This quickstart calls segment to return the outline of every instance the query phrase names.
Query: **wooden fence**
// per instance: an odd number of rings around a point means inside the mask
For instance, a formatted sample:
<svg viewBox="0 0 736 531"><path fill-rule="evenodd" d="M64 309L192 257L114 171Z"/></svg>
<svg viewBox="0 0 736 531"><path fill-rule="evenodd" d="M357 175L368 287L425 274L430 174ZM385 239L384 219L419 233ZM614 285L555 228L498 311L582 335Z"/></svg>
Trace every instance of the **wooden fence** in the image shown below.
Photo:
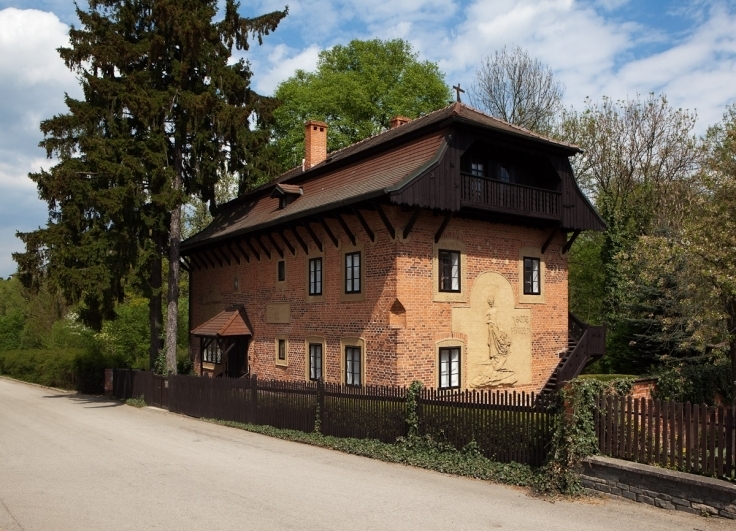
<svg viewBox="0 0 736 531"><path fill-rule="evenodd" d="M165 391L165 406L173 412L200 418L209 418L264 425L310 432L318 428L323 435L377 439L390 444L407 434L407 388L378 386L351 387L333 383L267 380L258 379L255 375L238 379L220 378L203 378L173 375L163 379L145 371L115 370L113 376L113 395L122 399L142 397L149 404L160 404L164 402L160 397ZM462 449L473 441L485 457L504 462L517 462L538 466L544 462L550 445L556 415L543 398L528 393L472 391L442 391L424 388L417 399L420 433Z"/></svg>
<svg viewBox="0 0 736 531"><path fill-rule="evenodd" d="M599 396L595 422L600 452L605 455L674 469L732 480L736 479L736 407L711 407L703 405L627 397Z"/></svg>

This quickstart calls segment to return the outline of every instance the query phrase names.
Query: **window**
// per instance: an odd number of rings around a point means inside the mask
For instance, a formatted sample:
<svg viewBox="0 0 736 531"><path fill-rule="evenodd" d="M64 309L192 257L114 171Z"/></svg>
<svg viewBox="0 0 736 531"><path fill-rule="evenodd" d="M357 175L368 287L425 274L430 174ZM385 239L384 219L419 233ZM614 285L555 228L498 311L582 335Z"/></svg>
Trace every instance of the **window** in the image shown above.
<svg viewBox="0 0 736 531"><path fill-rule="evenodd" d="M361 386L361 347L347 346L345 349L345 367L346 371L345 380L345 384L353 386Z"/></svg>
<svg viewBox="0 0 736 531"><path fill-rule="evenodd" d="M321 343L309 343L309 380L317 380L323 377L322 369L323 355L323 347Z"/></svg>
<svg viewBox="0 0 736 531"><path fill-rule="evenodd" d="M444 292L460 292L460 252L456 251L439 250L438 256L439 260L439 291Z"/></svg>
<svg viewBox="0 0 736 531"><path fill-rule="evenodd" d="M322 295L322 258L314 258L309 260L309 296Z"/></svg>
<svg viewBox="0 0 736 531"><path fill-rule="evenodd" d="M439 375L439 388L442 389L460 388L460 347L452 347L450 348L439 348L439 362L440 366Z"/></svg>
<svg viewBox="0 0 736 531"><path fill-rule="evenodd" d="M345 293L361 293L360 276L360 270L361 252L345 253Z"/></svg>
<svg viewBox="0 0 736 531"><path fill-rule="evenodd" d="M506 166L502 165L500 167L499 175L499 179L503 182L510 182L511 180L510 174L508 169Z"/></svg>
<svg viewBox="0 0 736 531"><path fill-rule="evenodd" d="M474 176L484 176L484 167L483 163L476 162L472 162L471 165L471 174Z"/></svg>
<svg viewBox="0 0 736 531"><path fill-rule="evenodd" d="M540 258L524 257L524 270L523 274L524 282L524 295L538 295L541 293L540 286Z"/></svg>
<svg viewBox="0 0 736 531"><path fill-rule="evenodd" d="M286 195L283 195L279 197L279 209L284 209L288 204L288 200Z"/></svg>
<svg viewBox="0 0 736 531"><path fill-rule="evenodd" d="M286 340L284 339L278 339L278 360L283 361L287 360L286 359Z"/></svg>
<svg viewBox="0 0 736 531"><path fill-rule="evenodd" d="M285 281L285 274L286 276L285 267L285 261L281 260L277 262L277 278L279 282L281 282Z"/></svg>
<svg viewBox="0 0 736 531"><path fill-rule="evenodd" d="M216 340L212 340L204 346L202 362L218 364L222 364L222 353Z"/></svg>

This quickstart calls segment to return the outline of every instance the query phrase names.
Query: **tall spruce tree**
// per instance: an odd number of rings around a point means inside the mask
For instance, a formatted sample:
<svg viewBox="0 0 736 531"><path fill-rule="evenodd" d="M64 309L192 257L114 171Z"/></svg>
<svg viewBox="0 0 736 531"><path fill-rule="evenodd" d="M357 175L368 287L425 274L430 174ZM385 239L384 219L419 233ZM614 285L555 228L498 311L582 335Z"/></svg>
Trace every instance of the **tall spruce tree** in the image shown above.
<svg viewBox="0 0 736 531"><path fill-rule="evenodd" d="M242 59L229 64L234 48L247 51L250 39L270 34L287 13L285 9L249 19L238 14L239 2L227 0L220 15L217 0L90 0L88 10L76 9L82 27L70 29L70 46L58 50L68 68L77 73L85 95L81 101L65 96L69 112L41 122L47 156L59 158L51 169L29 175L37 183L40 197L49 203L48 226L33 232L20 234L27 251L15 254L24 284L32 285L45 275L63 289L67 298L83 302L83 320L99 329L103 320L114 317L114 303L123 299L127 288L137 284L149 298L149 316L151 332L151 365L161 349L162 258L169 257L166 336L167 369L176 372L176 340L182 203L192 194L216 208L215 183L224 172L237 174L242 192L274 171L268 133L275 101L251 91L249 64Z"/></svg>

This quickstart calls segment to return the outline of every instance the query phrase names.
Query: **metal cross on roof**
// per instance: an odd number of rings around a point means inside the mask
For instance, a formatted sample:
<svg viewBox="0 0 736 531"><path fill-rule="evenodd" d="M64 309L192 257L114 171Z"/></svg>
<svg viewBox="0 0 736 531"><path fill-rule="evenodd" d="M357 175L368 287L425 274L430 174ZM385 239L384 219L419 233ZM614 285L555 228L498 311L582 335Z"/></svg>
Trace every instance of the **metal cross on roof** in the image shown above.
<svg viewBox="0 0 736 531"><path fill-rule="evenodd" d="M462 90L459 82L456 86L451 87L457 92L456 101L461 104L461 98L460 94L466 92L463 88Z"/></svg>

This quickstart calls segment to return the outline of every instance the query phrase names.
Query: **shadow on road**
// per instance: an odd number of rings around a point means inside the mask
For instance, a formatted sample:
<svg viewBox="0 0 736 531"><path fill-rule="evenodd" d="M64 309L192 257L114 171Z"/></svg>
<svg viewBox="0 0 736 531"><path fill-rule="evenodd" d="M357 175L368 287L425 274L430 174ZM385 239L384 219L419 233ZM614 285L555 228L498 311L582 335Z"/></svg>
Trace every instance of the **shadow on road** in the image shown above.
<svg viewBox="0 0 736 531"><path fill-rule="evenodd" d="M125 402L110 397L94 395L88 395L80 393L71 393L67 394L46 395L41 398L51 399L64 398L84 406L86 408L110 408L125 405Z"/></svg>

